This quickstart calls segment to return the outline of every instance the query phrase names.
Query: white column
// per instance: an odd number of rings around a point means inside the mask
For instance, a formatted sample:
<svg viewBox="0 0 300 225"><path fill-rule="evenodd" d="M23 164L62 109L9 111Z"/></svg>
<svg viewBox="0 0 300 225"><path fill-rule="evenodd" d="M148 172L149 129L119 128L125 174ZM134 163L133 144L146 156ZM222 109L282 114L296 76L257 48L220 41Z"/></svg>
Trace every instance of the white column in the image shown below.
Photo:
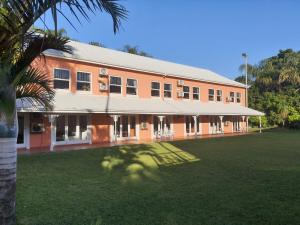
<svg viewBox="0 0 300 225"><path fill-rule="evenodd" d="M117 141L117 123L119 116L120 115L113 115L111 116L113 119L114 123L114 127L113 131L114 139L113 137L114 141ZM120 132L121 134L121 129Z"/></svg>
<svg viewBox="0 0 300 225"><path fill-rule="evenodd" d="M65 115L65 141L68 141L68 115Z"/></svg>
<svg viewBox="0 0 300 225"><path fill-rule="evenodd" d="M244 125L245 121L245 116L242 116L243 126L242 132L245 132L245 123Z"/></svg>
<svg viewBox="0 0 300 225"><path fill-rule="evenodd" d="M221 131L224 135L224 127L223 120L224 116L219 116L219 117L221 124Z"/></svg>
<svg viewBox="0 0 300 225"><path fill-rule="evenodd" d="M247 115L246 120L246 130L247 134L248 132L249 128L248 130L249 126L249 117Z"/></svg>
<svg viewBox="0 0 300 225"><path fill-rule="evenodd" d="M127 120L128 124L127 126L128 136L130 139L130 129L131 117L129 116L127 116Z"/></svg>
<svg viewBox="0 0 300 225"><path fill-rule="evenodd" d="M57 115L49 115L48 120L49 118L50 126L50 151L53 151L56 140L56 121Z"/></svg>
<svg viewBox="0 0 300 225"><path fill-rule="evenodd" d="M79 141L80 134L80 130L79 119L80 115L77 115L76 118L76 137Z"/></svg>
<svg viewBox="0 0 300 225"><path fill-rule="evenodd" d="M162 137L163 131L163 122L164 116L158 116L160 121L160 125L159 129L160 133L160 137Z"/></svg>
<svg viewBox="0 0 300 225"><path fill-rule="evenodd" d="M91 143L92 145L92 115L90 114L88 115L87 116L87 123L88 121L87 126L87 137L90 145Z"/></svg>
<svg viewBox="0 0 300 225"><path fill-rule="evenodd" d="M24 116L24 140L25 148L28 150L30 147L30 117L29 113L25 113Z"/></svg>
<svg viewBox="0 0 300 225"><path fill-rule="evenodd" d="M262 132L262 125L261 122L262 124L261 117L261 116L259 116L259 129L261 134Z"/></svg>
<svg viewBox="0 0 300 225"><path fill-rule="evenodd" d="M194 124L194 134L196 138L197 135L197 116L193 116Z"/></svg>

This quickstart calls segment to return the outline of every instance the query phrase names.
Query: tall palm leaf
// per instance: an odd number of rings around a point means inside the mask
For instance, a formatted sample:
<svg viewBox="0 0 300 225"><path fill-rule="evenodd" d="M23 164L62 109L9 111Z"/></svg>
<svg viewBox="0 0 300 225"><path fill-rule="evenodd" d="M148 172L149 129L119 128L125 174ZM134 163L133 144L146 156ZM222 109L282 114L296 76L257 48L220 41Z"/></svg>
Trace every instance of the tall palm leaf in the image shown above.
<svg viewBox="0 0 300 225"><path fill-rule="evenodd" d="M53 49L68 52L73 51L66 45L69 39L57 36L57 15L60 14L64 17L71 23L64 13L61 7L65 6L79 22L80 16L89 19L88 11L94 13L97 11L106 12L111 15L113 22L113 29L115 33L119 29L121 20L126 18L127 12L124 7L118 4L117 0L10 0L0 0L0 107L0 194L0 224L15 224L16 153L16 136L18 132L17 123L17 116L15 104L17 97L21 97L33 103L37 103L45 107L51 107L51 101L54 95L50 83L42 72L36 69L31 68L30 66L34 59L39 56L47 49ZM51 10L55 26L55 30L54 34L50 32L37 32L29 30L34 24L43 15L49 10ZM47 21L43 21L46 28L47 26Z"/></svg>

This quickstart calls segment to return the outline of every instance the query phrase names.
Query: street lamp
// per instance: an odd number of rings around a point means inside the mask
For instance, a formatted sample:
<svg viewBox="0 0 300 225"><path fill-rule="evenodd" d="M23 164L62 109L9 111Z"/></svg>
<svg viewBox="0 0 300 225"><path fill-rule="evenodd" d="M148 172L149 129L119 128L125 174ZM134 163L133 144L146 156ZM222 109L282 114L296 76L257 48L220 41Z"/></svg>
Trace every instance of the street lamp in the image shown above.
<svg viewBox="0 0 300 225"><path fill-rule="evenodd" d="M245 100L245 104L247 108L248 106L248 55L246 53L242 53L242 57L244 58L245 62L245 81L246 89Z"/></svg>

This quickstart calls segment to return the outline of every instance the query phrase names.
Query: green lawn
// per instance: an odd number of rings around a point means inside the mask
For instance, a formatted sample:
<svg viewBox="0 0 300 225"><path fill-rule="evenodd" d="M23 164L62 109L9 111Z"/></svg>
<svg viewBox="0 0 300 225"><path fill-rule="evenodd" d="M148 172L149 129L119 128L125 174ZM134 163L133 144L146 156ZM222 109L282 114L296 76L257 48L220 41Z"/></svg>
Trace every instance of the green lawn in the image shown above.
<svg viewBox="0 0 300 225"><path fill-rule="evenodd" d="M276 224L281 225L294 224L300 224L300 131L279 131L275 131L245 136L209 139L180 141L147 145L135 145L92 150L87 150L59 153L49 153L18 156L17 208L17 218L18 224L29 224L44 225L48 224L87 225L123 225L186 224L211 224L216 225L233 224Z"/></svg>

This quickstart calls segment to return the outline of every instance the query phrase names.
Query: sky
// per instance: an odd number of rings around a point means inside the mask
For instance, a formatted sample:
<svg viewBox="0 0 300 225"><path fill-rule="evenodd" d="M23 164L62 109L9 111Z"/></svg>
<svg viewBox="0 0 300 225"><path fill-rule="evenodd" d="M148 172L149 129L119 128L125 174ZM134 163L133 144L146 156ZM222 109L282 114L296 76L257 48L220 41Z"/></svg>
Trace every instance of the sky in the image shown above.
<svg viewBox="0 0 300 225"><path fill-rule="evenodd" d="M156 58L169 61L208 69L232 79L240 75L238 68L244 62L241 55L244 51L249 55L249 64L257 64L260 60L277 54L280 49L291 48L298 51L300 47L300 0L173 0L121 0L119 1L129 12L128 19L122 22L122 28L114 35L111 18L106 14L98 12L96 15L90 14L90 21L81 20L81 24L66 10L65 14L76 27L76 31L64 18L59 18L59 27L65 28L69 37L84 42L97 41L109 48L120 49L126 44L136 46ZM50 24L50 16L48 15L45 20ZM43 27L43 23L38 22L37 26Z"/></svg>

